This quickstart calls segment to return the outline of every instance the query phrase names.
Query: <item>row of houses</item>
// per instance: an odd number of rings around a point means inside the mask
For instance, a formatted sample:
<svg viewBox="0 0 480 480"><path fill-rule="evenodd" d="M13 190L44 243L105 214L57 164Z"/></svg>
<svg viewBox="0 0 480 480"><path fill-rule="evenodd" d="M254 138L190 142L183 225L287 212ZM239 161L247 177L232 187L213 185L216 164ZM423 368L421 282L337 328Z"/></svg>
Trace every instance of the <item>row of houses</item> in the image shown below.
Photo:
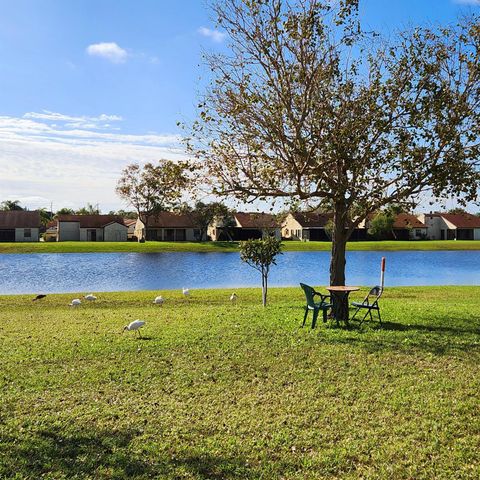
<svg viewBox="0 0 480 480"><path fill-rule="evenodd" d="M390 237L397 240L480 240L480 217L467 213L433 213L416 215L405 213L400 213L395 218ZM321 214L313 213L296 213L288 214L282 228L282 238L307 241L324 241L329 240L328 223L332 218L332 214ZM352 234L351 240L367 240L370 223L374 216L374 214L360 224L358 228Z"/></svg>
<svg viewBox="0 0 480 480"><path fill-rule="evenodd" d="M192 215L170 212L162 212L148 217L147 230L143 219L127 219L113 215L59 215L57 219L49 224L43 233L44 241L98 241L119 242L144 238L151 241L204 241L202 231ZM331 214L309 212L289 213L281 223L274 215L263 213L236 212L230 222L218 221L208 226L208 237L214 241L243 240L271 235L289 240L314 241L328 241L330 237L328 227L332 218ZM400 213L395 219L392 230L392 238L399 240L429 239L434 240L480 240L480 217L466 213L451 214L447 213L412 214ZM38 211L0 211L0 242L38 242L43 229ZM351 240L362 240L367 239L370 218L363 222L352 234Z"/></svg>

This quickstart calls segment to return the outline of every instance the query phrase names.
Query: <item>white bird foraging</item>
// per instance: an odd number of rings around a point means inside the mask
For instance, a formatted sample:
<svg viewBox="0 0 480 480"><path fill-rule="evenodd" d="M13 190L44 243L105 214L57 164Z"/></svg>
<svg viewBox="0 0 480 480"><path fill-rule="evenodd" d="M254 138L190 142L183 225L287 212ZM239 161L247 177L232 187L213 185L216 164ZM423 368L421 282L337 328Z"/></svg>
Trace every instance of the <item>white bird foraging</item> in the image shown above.
<svg viewBox="0 0 480 480"><path fill-rule="evenodd" d="M128 331L136 331L141 338L141 335L139 329L143 327L146 323L145 321L140 320L136 320L132 322L124 327L123 331L127 330Z"/></svg>
<svg viewBox="0 0 480 480"><path fill-rule="evenodd" d="M157 296L154 300L153 302L154 304L162 306L164 302L164 300L162 296Z"/></svg>
<svg viewBox="0 0 480 480"><path fill-rule="evenodd" d="M190 294L190 290L187 288L182 288L182 292L185 297L188 297Z"/></svg>
<svg viewBox="0 0 480 480"><path fill-rule="evenodd" d="M230 296L230 300L232 303L236 303L238 297L237 296L235 292Z"/></svg>
<svg viewBox="0 0 480 480"><path fill-rule="evenodd" d="M89 301L93 301L97 300L97 297L92 294L87 294L89 295L85 295L84 298Z"/></svg>
<svg viewBox="0 0 480 480"><path fill-rule="evenodd" d="M77 298L78 299L73 299L69 305L70 306L75 307L81 305L81 300Z"/></svg>

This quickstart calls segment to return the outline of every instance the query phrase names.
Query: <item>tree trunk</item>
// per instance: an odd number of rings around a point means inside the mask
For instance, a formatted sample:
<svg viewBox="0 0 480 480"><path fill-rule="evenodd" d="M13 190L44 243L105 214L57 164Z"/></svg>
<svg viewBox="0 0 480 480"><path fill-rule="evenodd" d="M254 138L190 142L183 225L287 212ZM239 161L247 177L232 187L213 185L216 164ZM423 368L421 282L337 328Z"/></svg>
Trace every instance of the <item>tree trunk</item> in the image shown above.
<svg viewBox="0 0 480 480"><path fill-rule="evenodd" d="M347 213L345 203L335 203L334 220L334 225L332 235L332 245L330 269L330 286L345 286L346 247L347 237ZM333 314L337 322L348 322L348 295L343 292L331 292L333 304Z"/></svg>
<svg viewBox="0 0 480 480"><path fill-rule="evenodd" d="M266 307L267 301L267 283L268 273L262 267L262 273L261 271L262 277L262 303L264 307Z"/></svg>
<svg viewBox="0 0 480 480"><path fill-rule="evenodd" d="M340 203L335 205L334 221L334 225L332 233L332 244L330 268L330 285L345 285L345 272L346 258L345 254L346 250L347 234L346 226L347 224L346 208L344 204Z"/></svg>

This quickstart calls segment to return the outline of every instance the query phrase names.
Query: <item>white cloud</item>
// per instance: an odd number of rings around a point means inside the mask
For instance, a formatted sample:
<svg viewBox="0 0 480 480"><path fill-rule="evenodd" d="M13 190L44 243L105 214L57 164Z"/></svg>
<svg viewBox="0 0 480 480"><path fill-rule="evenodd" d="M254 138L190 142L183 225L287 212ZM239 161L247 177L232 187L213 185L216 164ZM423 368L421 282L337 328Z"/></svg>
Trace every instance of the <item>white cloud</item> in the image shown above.
<svg viewBox="0 0 480 480"><path fill-rule="evenodd" d="M480 6L480 0L453 0L458 4L467 5Z"/></svg>
<svg viewBox="0 0 480 480"><path fill-rule="evenodd" d="M210 28L204 27L203 26L198 29L198 33L203 36L211 39L215 42L219 43L223 41L226 37L225 33L218 30L208 29Z"/></svg>
<svg viewBox="0 0 480 480"><path fill-rule="evenodd" d="M141 135L135 135L118 132L91 130L85 128L85 118L100 120L119 121L116 115L101 115L97 117L77 117L47 111L37 115L33 111L23 117L0 116L0 201L6 198L19 199L25 202L30 208L49 207L50 201L54 202L54 209L69 206L79 207L88 202L99 202L103 211L120 208L122 203L115 193L115 186L122 170L128 163L154 161L164 157L175 160L187 158L179 135L148 133ZM67 126L71 119L79 119L84 122L82 128ZM51 116L55 116L57 127L50 124Z"/></svg>
<svg viewBox="0 0 480 480"><path fill-rule="evenodd" d="M102 43L93 44L89 45L86 50L89 55L93 56L97 56L108 60L113 63L125 63L129 55L127 51L114 42L106 42Z"/></svg>
<svg viewBox="0 0 480 480"><path fill-rule="evenodd" d="M112 115L102 114L96 117L92 116L72 116L46 110L41 111L43 112L29 112L24 114L23 118L44 120L48 120L60 123L65 122L64 127L94 129L114 129L109 122L117 122L122 121L122 117L117 115ZM50 124L51 127L56 127L58 123Z"/></svg>

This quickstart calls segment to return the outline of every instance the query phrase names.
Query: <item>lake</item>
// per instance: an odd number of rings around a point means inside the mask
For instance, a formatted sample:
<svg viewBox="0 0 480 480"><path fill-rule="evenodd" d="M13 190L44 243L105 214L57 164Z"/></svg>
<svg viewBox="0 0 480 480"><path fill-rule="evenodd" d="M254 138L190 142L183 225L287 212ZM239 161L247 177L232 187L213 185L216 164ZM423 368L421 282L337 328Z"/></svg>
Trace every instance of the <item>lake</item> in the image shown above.
<svg viewBox="0 0 480 480"><path fill-rule="evenodd" d="M171 252L167 253L78 253L56 254L0 254L0 294L83 292L180 289L185 286L191 289L202 288L228 288L260 286L260 272L240 262L239 253L208 253ZM373 286L379 282L381 256L387 257L385 281L386 286L442 285L480 285L480 251L402 251L398 252L362 251L347 252L347 284ZM272 267L269 282L271 286L296 286L301 282L319 286L328 284L330 252L286 252L278 258L278 265Z"/></svg>

